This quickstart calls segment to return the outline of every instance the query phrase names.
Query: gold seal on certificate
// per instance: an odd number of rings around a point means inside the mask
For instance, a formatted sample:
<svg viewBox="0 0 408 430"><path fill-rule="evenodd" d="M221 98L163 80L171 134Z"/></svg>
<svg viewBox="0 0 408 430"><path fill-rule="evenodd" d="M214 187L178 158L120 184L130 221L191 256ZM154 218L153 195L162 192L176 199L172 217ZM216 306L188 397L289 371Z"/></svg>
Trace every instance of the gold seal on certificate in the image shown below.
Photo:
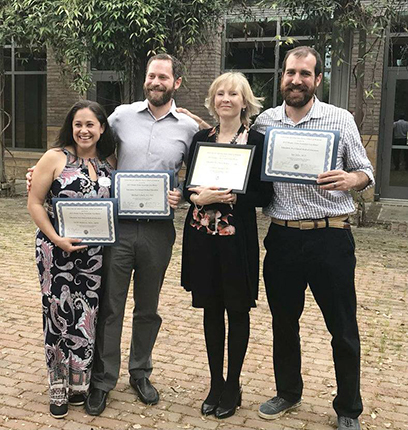
<svg viewBox="0 0 408 430"><path fill-rule="evenodd" d="M119 218L156 219L170 219L174 218L174 211L170 206L168 200L168 192L173 189L174 175L174 171L113 171L113 194L118 200L118 214Z"/></svg>
<svg viewBox="0 0 408 430"><path fill-rule="evenodd" d="M265 137L263 160L263 166L261 176L262 181L278 181L311 184L316 184L317 176L321 173L335 169L339 138L339 131L290 128L278 128L268 127Z"/></svg>
<svg viewBox="0 0 408 430"><path fill-rule="evenodd" d="M239 145L198 142L194 154L189 175L187 179L187 187L202 186L213 186L224 189L230 189L235 193L246 193L250 170L255 150L255 145Z"/></svg>
<svg viewBox="0 0 408 430"><path fill-rule="evenodd" d="M53 198L52 201L54 209L56 229L60 236L78 239L82 239L81 245L112 245L116 243L117 239L116 231L117 215L117 200L108 198L83 199L73 198Z"/></svg>

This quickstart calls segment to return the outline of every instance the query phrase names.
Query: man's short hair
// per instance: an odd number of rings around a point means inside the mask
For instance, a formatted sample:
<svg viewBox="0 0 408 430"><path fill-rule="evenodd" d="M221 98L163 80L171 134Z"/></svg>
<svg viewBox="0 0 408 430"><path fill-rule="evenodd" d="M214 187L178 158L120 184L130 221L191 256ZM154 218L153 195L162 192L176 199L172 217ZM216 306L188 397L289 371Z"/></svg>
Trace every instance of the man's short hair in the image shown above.
<svg viewBox="0 0 408 430"><path fill-rule="evenodd" d="M172 69L174 80L176 80L180 77L182 76L182 70L183 68L181 63L178 59L171 55L166 53L162 53L155 55L149 59L146 67L146 71L148 70L151 63L155 60L160 60L171 61L172 65Z"/></svg>
<svg viewBox="0 0 408 430"><path fill-rule="evenodd" d="M288 50L284 58L282 68L282 72L284 73L286 69L286 65L287 59L291 54L298 58L306 58L309 54L314 56L316 58L315 73L315 77L319 76L322 72L323 66L322 60L320 55L314 48L307 46L301 46Z"/></svg>

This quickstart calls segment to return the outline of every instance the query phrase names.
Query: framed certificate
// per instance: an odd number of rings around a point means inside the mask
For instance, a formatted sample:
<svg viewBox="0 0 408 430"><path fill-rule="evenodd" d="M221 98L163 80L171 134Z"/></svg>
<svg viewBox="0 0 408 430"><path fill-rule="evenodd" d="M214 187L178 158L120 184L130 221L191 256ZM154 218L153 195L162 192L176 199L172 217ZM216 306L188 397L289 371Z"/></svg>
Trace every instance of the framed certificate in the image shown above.
<svg viewBox="0 0 408 430"><path fill-rule="evenodd" d="M255 145L240 145L198 142L194 154L186 185L187 187L204 186L214 186L223 189L231 189L233 193L239 193L244 194L246 190L255 149Z"/></svg>
<svg viewBox="0 0 408 430"><path fill-rule="evenodd" d="M337 156L339 138L340 136L339 131L286 128L278 128L268 127L265 137L263 160L261 176L261 180L266 181L283 181L308 184L317 184L317 175L329 170L335 169Z"/></svg>
<svg viewBox="0 0 408 430"><path fill-rule="evenodd" d="M113 171L113 186L112 188L113 196L118 199L118 217L123 218L152 219L174 219L174 212L168 201L168 192L173 189L174 179L174 171Z"/></svg>
<svg viewBox="0 0 408 430"><path fill-rule="evenodd" d="M74 238L83 239L80 244L93 245L114 245L117 241L116 224L117 226L117 200L108 198L83 199L79 198L52 198L55 216L55 227L60 236Z"/></svg>

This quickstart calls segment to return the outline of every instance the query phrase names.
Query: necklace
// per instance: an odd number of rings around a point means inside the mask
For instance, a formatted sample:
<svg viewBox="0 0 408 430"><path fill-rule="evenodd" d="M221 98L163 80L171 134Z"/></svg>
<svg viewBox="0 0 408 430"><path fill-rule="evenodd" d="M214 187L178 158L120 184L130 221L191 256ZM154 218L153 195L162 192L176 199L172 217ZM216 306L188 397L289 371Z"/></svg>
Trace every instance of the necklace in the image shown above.
<svg viewBox="0 0 408 430"><path fill-rule="evenodd" d="M218 141L219 135L220 127L219 123L215 128L215 140L217 143L221 143ZM228 144L234 144L236 141L238 137L241 127L240 127L235 134Z"/></svg>

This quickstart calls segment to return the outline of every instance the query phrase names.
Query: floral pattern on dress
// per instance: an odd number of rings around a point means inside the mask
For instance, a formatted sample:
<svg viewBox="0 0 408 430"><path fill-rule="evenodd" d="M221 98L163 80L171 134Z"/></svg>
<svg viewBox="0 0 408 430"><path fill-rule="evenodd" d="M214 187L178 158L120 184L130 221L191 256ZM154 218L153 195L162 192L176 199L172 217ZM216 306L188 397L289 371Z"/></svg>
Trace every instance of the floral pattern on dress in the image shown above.
<svg viewBox="0 0 408 430"><path fill-rule="evenodd" d="M74 394L86 394L89 388L94 349L96 326L101 286L103 248L99 246L90 246L86 249L68 253L53 244L39 229L36 238L36 257L42 294L43 324L45 343L45 352L50 390L50 402L59 405L67 403L68 397ZM100 181L101 177L110 179L113 168L106 162L95 159L83 160L64 150L67 158L66 165L60 176L53 181L45 203L45 207L52 223L54 219L52 204L52 197L67 198L105 198L110 196L109 180ZM92 164L98 180L94 181L90 178L87 162Z"/></svg>
<svg viewBox="0 0 408 430"><path fill-rule="evenodd" d="M233 215L228 211L223 214L222 210L215 209L201 208L195 207L192 214L192 218L189 225L198 230L208 234L215 235L226 236L235 235L235 227L233 224ZM228 207L230 209L228 205L223 205Z"/></svg>

